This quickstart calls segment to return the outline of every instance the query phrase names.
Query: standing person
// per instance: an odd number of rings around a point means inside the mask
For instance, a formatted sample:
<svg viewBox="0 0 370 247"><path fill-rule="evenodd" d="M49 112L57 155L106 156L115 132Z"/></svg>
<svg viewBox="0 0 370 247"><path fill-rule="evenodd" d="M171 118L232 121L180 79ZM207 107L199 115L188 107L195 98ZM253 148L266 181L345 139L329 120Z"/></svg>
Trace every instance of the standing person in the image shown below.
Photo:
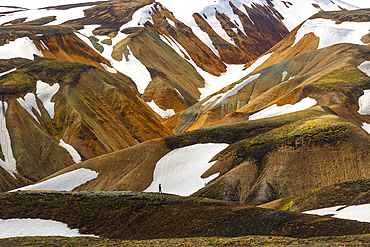
<svg viewBox="0 0 370 247"><path fill-rule="evenodd" d="M159 186L159 193L162 193L162 188L160 183Z"/></svg>

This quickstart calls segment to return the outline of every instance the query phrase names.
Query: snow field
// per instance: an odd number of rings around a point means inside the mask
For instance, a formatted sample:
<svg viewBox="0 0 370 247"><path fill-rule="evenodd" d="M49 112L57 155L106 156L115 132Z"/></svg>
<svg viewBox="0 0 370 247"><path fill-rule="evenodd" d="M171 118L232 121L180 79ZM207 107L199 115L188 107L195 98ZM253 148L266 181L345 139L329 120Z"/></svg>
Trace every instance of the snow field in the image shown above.
<svg viewBox="0 0 370 247"><path fill-rule="evenodd" d="M80 236L89 237L99 237L94 235L82 234L79 233L78 229L70 229L67 224L60 222L51 220L35 219L31 219L0 219L0 239L7 238L17 237L36 236L53 236L76 237L82 237Z"/></svg>
<svg viewBox="0 0 370 247"><path fill-rule="evenodd" d="M204 106L214 102L218 98L219 98L216 103L212 104L212 106L215 105L222 103L224 100L236 94L243 88L251 82L259 78L260 74L256 74L247 78L247 79L240 83L235 85L234 87L225 93L218 94L212 97L208 100L202 104Z"/></svg>
<svg viewBox="0 0 370 247"><path fill-rule="evenodd" d="M349 43L361 45L366 45L360 40L363 36L369 33L369 29L370 23L358 22L343 22L340 24L336 24L334 20L324 19L319 18L317 19L311 19L307 20L297 32L295 42L293 46L298 43L298 41L302 39L304 35L312 32L320 39L318 49L324 48L330 46L341 43Z"/></svg>
<svg viewBox="0 0 370 247"><path fill-rule="evenodd" d="M6 118L5 116L8 105L6 101L0 101L0 140L1 150L3 154L4 158L4 160L0 159L0 166L5 170L14 178L16 178L14 174L14 173L18 173L16 166L16 161L13 155L10 136L6 126Z"/></svg>
<svg viewBox="0 0 370 247"><path fill-rule="evenodd" d="M51 86L47 83L43 82L40 79L36 84L36 94L39 99L40 99L48 113L52 120L53 118L54 120L54 109L55 103L51 101L52 97L59 91L60 87L61 86L57 83Z"/></svg>
<svg viewBox="0 0 370 247"><path fill-rule="evenodd" d="M266 61L273 53L269 53L262 56L255 61L251 66L244 70L244 65L227 65L227 72L218 77L210 74L204 71L197 67L195 67L200 75L204 78L206 83L204 88L200 88L199 90L201 93L200 100L201 100L214 93L231 84L248 75L254 71L258 67Z"/></svg>
<svg viewBox="0 0 370 247"><path fill-rule="evenodd" d="M361 204L363 205L345 206L346 205L326 208L314 210L307 211L302 213L308 214L321 215L321 216L326 215L332 215L332 217L341 219L354 220L362 222L370 222L370 204Z"/></svg>
<svg viewBox="0 0 370 247"><path fill-rule="evenodd" d="M70 155L75 163L79 163L83 161L82 160L79 154L73 147L73 146L70 145L64 142L63 139L60 139L60 141L59 146L62 147L67 150Z"/></svg>
<svg viewBox="0 0 370 247"><path fill-rule="evenodd" d="M159 107L158 107L154 101L153 99L151 102L146 102L151 108L154 111L164 119L166 119L170 117L175 114L175 111L172 109L168 109L165 111L163 110Z"/></svg>
<svg viewBox="0 0 370 247"><path fill-rule="evenodd" d="M230 144L217 144L210 143L206 144L196 144L194 145L176 149L167 154L157 162L153 175L153 180L151 184L144 192L157 192L161 183L163 192L183 196L188 196L202 188L210 181L218 176L220 174L215 174L205 178L201 178L202 174L205 172L217 162L215 161L209 162L213 157L223 150L227 148Z"/></svg>
<svg viewBox="0 0 370 247"><path fill-rule="evenodd" d="M58 25L70 20L77 19L84 17L84 10L93 7L91 6L85 6L83 7L78 7L65 10L49 9L37 9L33 7L29 10L27 10L16 12L2 16L0 16L0 24L6 23L15 19L27 17L26 22L35 20L44 17L52 16L56 16L56 20L53 21L45 25ZM25 2L34 3L36 2L35 6L38 6L37 2L43 2L43 5L51 6L45 3L50 1L23 1ZM58 3L55 5L63 5Z"/></svg>
<svg viewBox="0 0 370 247"><path fill-rule="evenodd" d="M34 59L33 55L36 55L42 57L43 55L41 51L37 49L35 45L32 40L31 40L27 37L21 37L23 38L18 38L13 41L11 41L7 44L0 46L0 59L8 59L20 57L20 58L24 58L32 60ZM0 23L1 21L1 16L0 18Z"/></svg>
<svg viewBox="0 0 370 247"><path fill-rule="evenodd" d="M31 185L15 189L8 192L25 191L35 190L50 191L71 191L81 185L98 177L98 172L85 168L81 168L76 170L54 177L45 181L41 182Z"/></svg>
<svg viewBox="0 0 370 247"><path fill-rule="evenodd" d="M317 101L308 97L303 99L299 102L293 105L289 104L288 104L281 106L277 106L277 104L275 104L260 111L254 114L249 117L249 120L254 120L272 117L281 115L295 112L304 110L309 108L317 104Z"/></svg>

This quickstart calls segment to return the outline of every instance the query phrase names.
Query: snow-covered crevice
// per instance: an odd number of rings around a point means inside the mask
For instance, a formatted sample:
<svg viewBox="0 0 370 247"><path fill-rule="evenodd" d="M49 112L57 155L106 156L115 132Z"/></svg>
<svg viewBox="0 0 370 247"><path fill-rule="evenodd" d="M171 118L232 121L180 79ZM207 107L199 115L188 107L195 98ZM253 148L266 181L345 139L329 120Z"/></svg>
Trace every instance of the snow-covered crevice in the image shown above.
<svg viewBox="0 0 370 247"><path fill-rule="evenodd" d="M11 139L8 130L6 126L6 118L5 116L8 105L6 102L0 101L0 140L1 150L3 154L4 158L4 160L0 159L0 163L1 167L5 170L14 178L16 178L14 174L18 172L16 166L16 159L14 158L12 149L11 144Z"/></svg>
<svg viewBox="0 0 370 247"><path fill-rule="evenodd" d="M79 153L73 148L74 147L64 142L63 139L60 139L60 141L59 146L62 147L67 150L70 155L75 163L80 163L82 160L81 155L80 157Z"/></svg>
<svg viewBox="0 0 370 247"><path fill-rule="evenodd" d="M163 110L159 107L158 107L154 101L153 99L151 102L146 102L151 108L154 111L164 119L166 119L170 117L175 114L175 111L172 109L168 109L165 111Z"/></svg>
<svg viewBox="0 0 370 247"><path fill-rule="evenodd" d="M52 236L75 237L99 237L95 235L85 234L80 234L78 229L70 229L67 224L60 222L51 220L37 219L20 219L15 218L11 219L0 219L0 239L6 238L21 237L44 236Z"/></svg>
<svg viewBox="0 0 370 247"><path fill-rule="evenodd" d="M162 190L166 193L175 194L183 196L188 196L202 188L210 181L219 176L219 174L215 174L205 178L201 178L202 174L215 164L216 161L209 162L213 157L223 150L227 148L230 144L219 144L209 143L207 144L196 144L194 145L176 149L167 154L158 161L155 168L153 176L153 181L149 187L143 192L158 192L159 183L162 185Z"/></svg>
<svg viewBox="0 0 370 247"><path fill-rule="evenodd" d="M13 41L11 41L7 44L0 46L0 59L7 59L16 58L18 57L33 60L35 55L42 57L43 55L41 51L37 49L36 45L34 44L32 40L27 37L21 37L23 38L18 38Z"/></svg>
<svg viewBox="0 0 370 247"><path fill-rule="evenodd" d="M36 94L43 104L44 107L47 111L52 120L53 118L54 120L54 109L55 103L51 101L52 97L59 91L60 87L61 86L57 83L51 86L47 83L43 82L40 79L36 84Z"/></svg>
<svg viewBox="0 0 370 247"><path fill-rule="evenodd" d="M317 101L314 99L308 97L303 99L299 102L293 105L289 104L288 104L281 106L277 106L277 104L275 104L260 111L254 114L249 117L249 120L254 120L272 117L281 115L295 112L304 110L309 108L317 104Z"/></svg>
<svg viewBox="0 0 370 247"><path fill-rule="evenodd" d="M288 74L288 73L289 72L286 71L282 72L282 82L284 82L286 77Z"/></svg>
<svg viewBox="0 0 370 247"><path fill-rule="evenodd" d="M97 178L99 173L95 171L85 168L81 168L76 170L69 172L63 174L35 184L15 189L8 192L25 191L35 190L52 191L71 191L76 188L92 180Z"/></svg>
<svg viewBox="0 0 370 247"><path fill-rule="evenodd" d="M214 104L211 105L216 105L221 103L227 98L237 94L239 91L251 82L259 78L260 74L256 74L249 77L247 79L240 83L235 85L233 88L228 91L224 93L218 94L212 97L208 100L202 104L204 106L209 104L212 103ZM219 100L216 101L216 98L217 99ZM213 102L217 101L214 103Z"/></svg>
<svg viewBox="0 0 370 247"><path fill-rule="evenodd" d="M349 43L361 45L366 45L360 40L363 36L369 33L369 27L370 23L360 22L343 22L337 25L334 20L324 19L319 18L317 19L311 19L307 20L297 32L295 42L293 46L297 43L307 34L312 32L316 36L320 38L318 49L324 48L330 46L337 44L344 43Z"/></svg>
<svg viewBox="0 0 370 247"><path fill-rule="evenodd" d="M0 77L13 72L17 70L18 69L15 68L11 69L11 70L0 73Z"/></svg>
<svg viewBox="0 0 370 247"><path fill-rule="evenodd" d="M35 95L32 93L27 93L24 97L24 98L19 97L17 100L22 107L40 124L39 120L38 119L32 110L33 109L35 109L39 115L40 116L41 116L41 112L39 109L37 104Z"/></svg>
<svg viewBox="0 0 370 247"><path fill-rule="evenodd" d="M346 205L332 207L313 210L307 211L302 213L308 214L321 215L321 216L325 215L329 215L335 218L351 220L354 220L362 222L370 222L370 204L361 204L363 205L344 206Z"/></svg>

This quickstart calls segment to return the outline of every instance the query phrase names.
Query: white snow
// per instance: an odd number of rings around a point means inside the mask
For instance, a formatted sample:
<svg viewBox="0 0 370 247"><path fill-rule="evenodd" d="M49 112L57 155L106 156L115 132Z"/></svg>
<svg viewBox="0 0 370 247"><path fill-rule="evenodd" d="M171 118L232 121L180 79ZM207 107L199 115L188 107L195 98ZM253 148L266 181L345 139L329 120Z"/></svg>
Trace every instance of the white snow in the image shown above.
<svg viewBox="0 0 370 247"><path fill-rule="evenodd" d="M0 59L8 59L20 57L22 58L26 58L32 60L34 59L33 55L41 56L42 57L43 55L41 51L37 49L35 45L32 40L31 40L27 37L22 37L9 42L9 43L2 46L0 46ZM1 21L1 16L0 18L0 23Z"/></svg>
<svg viewBox="0 0 370 247"><path fill-rule="evenodd" d="M281 106L277 106L277 104L275 104L260 111L254 114L249 117L249 120L253 120L267 118L281 115L295 112L304 110L309 108L317 104L317 101L308 97L304 99L303 99L299 102L293 105L289 104L288 104Z"/></svg>
<svg viewBox="0 0 370 247"><path fill-rule="evenodd" d="M98 172L85 168L81 168L76 170L69 172L63 174L35 184L15 189L8 192L25 191L35 190L52 191L71 191L76 188L98 177Z"/></svg>
<svg viewBox="0 0 370 247"><path fill-rule="evenodd" d="M320 39L318 49L324 48L335 44L344 43L349 43L361 45L366 45L360 40L363 36L369 33L369 29L370 23L362 22L343 22L337 25L334 20L324 19L319 18L317 19L311 19L307 20L297 32L295 41L294 46L300 40L302 39L304 35L312 32Z"/></svg>
<svg viewBox="0 0 370 247"><path fill-rule="evenodd" d="M184 99L184 98L180 92L178 92L180 91L175 88L176 92L180 95L180 97Z"/></svg>
<svg viewBox="0 0 370 247"><path fill-rule="evenodd" d="M175 114L175 111L172 109L168 109L165 111L163 110L159 107L158 107L154 101L153 99L151 102L146 102L152 109L153 110L159 115L163 118L166 119L170 117Z"/></svg>
<svg viewBox="0 0 370 247"><path fill-rule="evenodd" d="M358 205L348 206L342 209L339 209L345 206L339 206L321 209L313 210L304 212L302 212L307 214L324 215L333 215L332 217L343 219L360 221L361 222L370 222L370 204L361 204L363 205Z"/></svg>
<svg viewBox="0 0 370 247"><path fill-rule="evenodd" d="M214 104L212 105L216 105L219 104L229 97L230 97L236 94L243 88L251 82L257 79L260 75L261 74L257 74L249 77L242 82L238 84L237 84L231 89L225 93L218 94L212 97L201 105L206 105L210 103L215 101L218 97L219 98L217 102Z"/></svg>
<svg viewBox="0 0 370 247"><path fill-rule="evenodd" d="M40 124L39 120L33 112L32 109L35 109L41 117L41 113L36 102L36 98L34 94L32 93L27 93L24 97L24 99L20 97L16 99L24 109Z"/></svg>
<svg viewBox="0 0 370 247"><path fill-rule="evenodd" d="M42 46L44 49L45 50L50 50L42 40L40 40L40 42Z"/></svg>
<svg viewBox="0 0 370 247"><path fill-rule="evenodd" d="M51 220L37 219L20 219L15 218L11 219L0 219L0 239L16 237L37 236L53 236L76 237L98 237L98 236L86 234L80 234L78 229L70 229L67 224L60 222Z"/></svg>
<svg viewBox="0 0 370 247"><path fill-rule="evenodd" d="M18 18L22 18L27 17L26 22L35 20L44 17L52 16L56 16L56 20L51 22L45 25L58 25L70 20L76 19L84 17L84 10L92 7L90 6L86 6L82 7L78 7L65 10L49 9L50 10L44 9L32 9L33 7L29 10L27 10L16 12L2 16L0 16L0 24L2 24L14 20ZM51 6L44 3L50 1L26 1L32 4L36 2L35 6L38 6L37 2L43 2L42 5Z"/></svg>
<svg viewBox="0 0 370 247"><path fill-rule="evenodd" d="M197 67L196 67L198 72L205 80L206 84L204 88L200 88L199 90L201 94L200 98L201 100L214 93L242 78L253 72L256 68L265 62L273 53L268 54L264 55L257 59L251 66L244 70L244 65L227 65L227 72L218 77L210 74L204 71Z"/></svg>
<svg viewBox="0 0 370 247"><path fill-rule="evenodd" d="M12 0L11 3L11 5L17 7L21 7L30 9L34 9L47 7L54 6L71 4L84 3L88 2L92 2L107 1L105 0L52 0L44 1L36 0L38 1L20 0Z"/></svg>
<svg viewBox="0 0 370 247"><path fill-rule="evenodd" d="M313 3L319 5L322 10L327 11L337 11L341 10L338 5L347 9L355 9L358 7L336 0L304 0L306 1L298 0L290 0L286 2L292 3L288 9L282 1L273 1L275 8L284 18L282 21L289 31L290 31L307 19L313 15L319 12L319 9L313 6ZM356 0L351 0L351 4L355 4Z"/></svg>
<svg viewBox="0 0 370 247"><path fill-rule="evenodd" d="M288 74L288 73L289 72L286 71L282 72L282 82L284 82L286 77Z"/></svg>
<svg viewBox="0 0 370 247"><path fill-rule="evenodd" d="M101 55L107 59L111 63L112 68L106 67L102 64L105 69L112 73L118 71L130 77L134 81L138 88L139 93L143 94L150 81L152 80L149 72L145 66L135 57L128 46L129 54L126 61L124 55L122 61L118 61L112 58L113 47L120 41L128 36L120 32L117 36L112 39L112 45L100 44L104 47L104 51ZM75 33L78 37L91 47L95 49L87 37L92 35L92 31L98 26L96 25L87 25L83 30L79 30L79 33ZM96 36L99 40L99 38L104 39L109 37L106 36Z"/></svg>
<svg viewBox="0 0 370 247"><path fill-rule="evenodd" d="M110 72L111 73L117 73L117 70L103 63L100 63L106 71Z"/></svg>
<svg viewBox="0 0 370 247"><path fill-rule="evenodd" d="M220 174L215 174L203 179L201 178L202 174L215 164L216 161L209 162L214 156L229 146L228 144L217 144L210 143L206 144L196 144L194 145L176 149L167 154L158 161L155 168L153 176L153 181L149 187L143 192L158 192L158 187L161 183L163 192L184 196L188 196L202 188L210 181L218 176Z"/></svg>
<svg viewBox="0 0 370 247"><path fill-rule="evenodd" d="M370 124L369 124L365 122L364 122L362 126L361 126L364 130L370 134Z"/></svg>
<svg viewBox="0 0 370 247"><path fill-rule="evenodd" d="M47 83L45 83L40 80L36 82L36 94L43 104L44 107L47 111L52 120L53 118L54 120L54 107L55 103L51 101L52 97L57 93L61 86L57 83L51 86Z"/></svg>
<svg viewBox="0 0 370 247"><path fill-rule="evenodd" d="M364 62L358 66L358 69L365 73L366 75L370 76L370 61L366 61Z"/></svg>
<svg viewBox="0 0 370 247"><path fill-rule="evenodd" d="M362 115L370 115L370 90L364 90L364 95L360 96L358 100L359 102L359 109L358 113Z"/></svg>
<svg viewBox="0 0 370 247"><path fill-rule="evenodd" d="M0 73L0 77L13 72L17 70L18 69L14 68L10 70L5 72Z"/></svg>
<svg viewBox="0 0 370 247"><path fill-rule="evenodd" d="M60 141L59 146L60 146L66 149L72 158L75 163L80 163L82 160L79 154L73 147L73 146L70 145L64 142L63 139L60 139Z"/></svg>
<svg viewBox="0 0 370 247"><path fill-rule="evenodd" d="M5 116L8 105L7 102L0 101L0 140L1 150L5 159L5 160L0 159L0 166L9 173L12 177L16 178L14 174L14 173L18 173L17 170L16 165L16 161L13 155L10 136L6 126L6 116Z"/></svg>

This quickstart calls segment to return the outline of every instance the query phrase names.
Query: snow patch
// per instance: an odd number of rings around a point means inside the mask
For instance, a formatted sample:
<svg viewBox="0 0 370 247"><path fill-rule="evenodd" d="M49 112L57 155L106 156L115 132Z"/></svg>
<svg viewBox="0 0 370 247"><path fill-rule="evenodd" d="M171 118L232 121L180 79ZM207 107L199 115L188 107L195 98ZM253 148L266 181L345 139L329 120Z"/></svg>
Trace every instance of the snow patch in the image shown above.
<svg viewBox="0 0 370 247"><path fill-rule="evenodd" d="M106 71L110 72L111 73L117 73L117 70L103 63L100 63Z"/></svg>
<svg viewBox="0 0 370 247"><path fill-rule="evenodd" d="M360 40L363 36L369 33L369 23L363 22L343 22L337 25L334 20L324 19L319 18L317 19L311 19L307 20L297 32L295 42L293 46L298 43L298 41L302 39L304 35L313 32L315 36L320 38L318 49L324 48L333 45L341 43L349 43L361 45L366 45Z"/></svg>
<svg viewBox="0 0 370 247"><path fill-rule="evenodd" d="M251 82L257 79L260 75L261 74L257 74L251 76L242 82L238 84L237 84L231 89L225 93L215 95L208 100L202 104L203 106L215 101L217 98L221 97L214 105L220 104L222 102L229 97L230 97L236 94L243 88Z"/></svg>
<svg viewBox="0 0 370 247"><path fill-rule="evenodd" d="M14 174L14 173L18 173L16 166L16 161L13 155L10 136L6 126L6 116L5 116L8 105L7 102L1 101L0 102L0 140L1 150L3 154L5 160L0 159L0 166L5 170L14 178L16 178Z"/></svg>
<svg viewBox="0 0 370 247"><path fill-rule="evenodd" d="M184 98L180 92L178 92L180 91L175 88L175 90L180 96L180 97L184 99Z"/></svg>
<svg viewBox="0 0 370 247"><path fill-rule="evenodd" d="M204 78L206 83L204 88L200 88L199 90L201 94L200 98L201 100L214 93L242 78L248 75L254 71L258 67L266 61L273 53L271 53L264 55L257 59L251 66L244 70L244 65L227 65L227 72L218 77L210 74L204 71L198 67L195 67L200 75Z"/></svg>
<svg viewBox="0 0 370 247"><path fill-rule="evenodd" d="M44 49L45 50L49 50L49 49L46 45L41 39L40 42L42 46Z"/></svg>
<svg viewBox="0 0 370 247"><path fill-rule="evenodd" d="M10 70L5 72L0 73L0 77L13 72L17 70L18 69L14 68Z"/></svg>
<svg viewBox="0 0 370 247"><path fill-rule="evenodd" d="M82 234L79 233L78 229L70 229L67 224L60 222L51 220L37 219L31 219L0 219L0 239L16 237L39 236L53 236L76 237L99 237L94 235Z"/></svg>
<svg viewBox="0 0 370 247"><path fill-rule="evenodd" d="M75 163L80 163L82 161L81 157L77 151L73 148L74 147L64 142L63 139L60 139L60 141L59 146L60 146L67 150L70 155Z"/></svg>
<svg viewBox="0 0 370 247"><path fill-rule="evenodd" d="M39 120L33 112L32 109L35 109L38 113L40 117L41 115L41 113L39 109L37 104L35 95L32 93L27 93L24 97L24 99L20 97L18 98L17 99L17 100L22 107L40 124Z"/></svg>
<svg viewBox="0 0 370 247"><path fill-rule="evenodd" d="M98 172L85 168L81 168L76 170L69 172L63 174L35 184L15 189L8 192L25 191L35 190L52 191L71 191L76 188L98 177Z"/></svg>
<svg viewBox="0 0 370 247"><path fill-rule="evenodd" d="M51 86L47 83L45 83L40 80L36 82L36 94L43 104L44 107L47 111L52 120L53 118L54 120L54 109L55 103L51 101L52 97L59 91L60 87L61 86L57 83Z"/></svg>
<svg viewBox="0 0 370 247"><path fill-rule="evenodd" d="M358 66L358 69L365 73L366 75L370 77L370 61L366 61L364 62Z"/></svg>
<svg viewBox="0 0 370 247"><path fill-rule="evenodd" d="M303 99L299 102L293 105L289 104L288 104L281 106L277 106L277 104L275 104L260 111L254 114L249 117L249 120L254 120L272 117L281 115L295 112L304 110L309 108L317 104L317 101L308 97L304 99Z"/></svg>
<svg viewBox="0 0 370 247"><path fill-rule="evenodd" d="M32 40L31 40L27 37L23 37L9 42L9 43L2 46L0 46L0 59L7 59L16 58L18 57L33 60L35 55L42 57L43 55L41 51L37 49L35 45Z"/></svg>
<svg viewBox="0 0 370 247"><path fill-rule="evenodd" d="M369 124L365 122L364 122L362 126L361 126L364 130L370 134L370 124Z"/></svg>
<svg viewBox="0 0 370 247"><path fill-rule="evenodd" d="M362 115L370 115L370 90L364 90L364 95L360 96L358 100L359 102L359 108L358 113Z"/></svg>
<svg viewBox="0 0 370 247"><path fill-rule="evenodd" d="M283 83L285 79L288 74L288 73L289 72L286 71L282 72L282 81Z"/></svg>
<svg viewBox="0 0 370 247"><path fill-rule="evenodd" d="M182 196L188 196L202 188L213 179L217 177L220 174L215 174L205 178L201 178L202 174L205 172L217 162L215 161L209 162L213 157L223 150L227 148L230 144L217 144L209 143L207 144L196 144L194 145L176 149L167 154L158 161L155 168L153 176L153 181L149 187L143 192L158 192L158 187L160 183L162 186L162 190L166 193L176 194Z"/></svg>
<svg viewBox="0 0 370 247"><path fill-rule="evenodd" d="M38 1L34 1L16 0L12 0L11 2L12 6L20 7L24 8L31 9L43 8L51 6L57 6L61 5L74 4L81 3L92 2L107 1L105 0L93 0L95 1L87 0L58 0Z"/></svg>
<svg viewBox="0 0 370 247"><path fill-rule="evenodd" d="M0 17L0 24L4 23L9 22L18 18L22 18L27 17L26 21L32 21L43 17L54 16L57 19L45 25L59 25L67 21L84 17L84 11L92 6L87 6L72 8L64 10L60 9L32 9L35 8L34 6L27 10L6 14ZM22 1L25 2L35 3L35 6L37 6L37 3L42 1ZM50 1L43 1L48 3ZM43 6L46 5L44 2ZM56 4L59 5L61 4Z"/></svg>
<svg viewBox="0 0 370 247"><path fill-rule="evenodd" d="M158 107L154 101L153 99L151 102L146 102L151 108L154 111L163 118L166 119L170 117L175 114L175 111L172 109L168 109L165 111L163 110L159 107Z"/></svg>
<svg viewBox="0 0 370 247"><path fill-rule="evenodd" d="M341 219L354 220L362 222L370 222L370 204L364 204L360 205L356 205L345 207L347 206L337 206L333 207L314 210L307 211L302 213L308 214L321 215L332 215L332 217ZM344 209L339 209L342 208Z"/></svg>

